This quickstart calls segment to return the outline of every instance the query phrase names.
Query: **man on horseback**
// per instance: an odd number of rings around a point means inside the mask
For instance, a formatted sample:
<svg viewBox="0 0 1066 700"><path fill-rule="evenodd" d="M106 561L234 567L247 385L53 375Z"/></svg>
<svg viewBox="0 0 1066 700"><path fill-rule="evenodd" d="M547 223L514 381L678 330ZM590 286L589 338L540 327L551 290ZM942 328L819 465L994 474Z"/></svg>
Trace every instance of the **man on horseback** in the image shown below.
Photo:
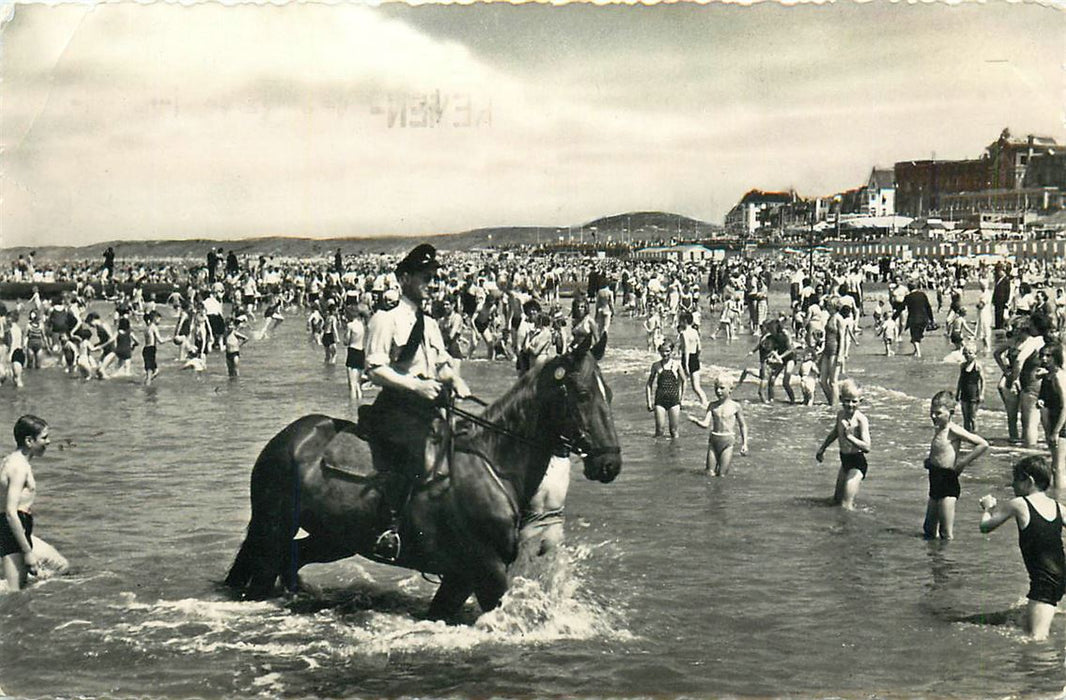
<svg viewBox="0 0 1066 700"><path fill-rule="evenodd" d="M386 476L384 496L389 512L389 525L375 543L375 554L384 560L395 561L400 553L399 525L401 512L415 483L424 471L426 441L439 408L447 403L450 391L461 397L470 393L456 371L459 362L449 355L437 322L423 311L423 301L427 299L427 287L440 266L433 246L421 243L397 264L395 271L402 293L399 304L388 310L378 312L370 319L365 340L367 377L382 389L374 403L361 412L360 421L375 456L375 464Z"/></svg>

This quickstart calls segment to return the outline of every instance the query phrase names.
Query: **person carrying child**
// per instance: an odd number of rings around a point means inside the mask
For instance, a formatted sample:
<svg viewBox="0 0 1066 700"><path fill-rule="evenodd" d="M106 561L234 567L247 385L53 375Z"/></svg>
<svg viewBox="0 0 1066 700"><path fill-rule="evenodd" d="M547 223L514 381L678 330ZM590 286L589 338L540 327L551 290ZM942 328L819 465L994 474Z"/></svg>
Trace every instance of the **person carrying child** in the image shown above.
<svg viewBox="0 0 1066 700"><path fill-rule="evenodd" d="M1052 469L1042 456L1033 455L1019 461L1013 465L1012 489L1016 497L1001 507L993 495L986 495L979 500L983 512L979 526L981 533L989 533L1013 517L1019 531L1019 547L1029 576L1030 586L1027 595L1027 631L1036 642L1047 638L1057 605L1066 591L1066 556L1063 549L1062 530L1064 523L1061 506L1045 493L1051 485Z"/></svg>
<svg viewBox="0 0 1066 700"><path fill-rule="evenodd" d="M935 430L924 466L928 470L929 490L923 530L925 539L952 539L956 504L961 492L959 477L964 468L988 450L988 443L984 438L965 429L952 421L956 403L955 398L950 391L940 391L931 399L930 418ZM960 449L964 441L974 448L962 455Z"/></svg>
<svg viewBox="0 0 1066 700"><path fill-rule="evenodd" d="M866 454L871 450L871 444L868 418L858 410L862 392L857 383L850 378L840 382L838 389L841 407L836 416L834 426L824 440L816 454L816 460L822 463L826 449L835 441L839 441L841 467L838 471L833 499L833 503L847 510L854 510L854 500L867 472Z"/></svg>
<svg viewBox="0 0 1066 700"><path fill-rule="evenodd" d="M686 377L680 362L674 355L674 344L668 340L662 342L659 346L660 359L652 365L646 385L647 410L655 414L655 438L663 435L668 424L670 437L677 439L679 432L679 424L682 398Z"/></svg>
<svg viewBox="0 0 1066 700"><path fill-rule="evenodd" d="M708 404L705 415L702 420L690 414L687 418L701 427L711 429L706 457L705 470L719 477L727 474L730 468L738 429L740 441L740 455L748 454L747 427L740 404L731 398L732 383L720 374L715 381L714 388L716 400Z"/></svg>

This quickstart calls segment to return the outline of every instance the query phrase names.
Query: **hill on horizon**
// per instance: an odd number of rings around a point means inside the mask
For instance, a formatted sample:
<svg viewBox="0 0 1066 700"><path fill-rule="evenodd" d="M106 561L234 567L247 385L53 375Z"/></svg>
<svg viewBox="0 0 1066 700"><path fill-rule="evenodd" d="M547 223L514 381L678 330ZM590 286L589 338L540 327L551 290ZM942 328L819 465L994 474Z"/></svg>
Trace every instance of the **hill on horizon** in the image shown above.
<svg viewBox="0 0 1066 700"><path fill-rule="evenodd" d="M425 236L396 236L317 238L271 236L229 240L218 240L202 238L177 240L121 240L96 243L83 246L19 246L0 250L0 259L11 260L34 251L36 260L101 259L107 247L113 247L119 262L124 259L205 258L210 248L223 248L223 255L232 249L238 256L259 255L286 257L331 257L339 247L343 255L364 254L396 254L408 250L419 242L429 241L442 250L465 251L478 248L538 245L560 240L594 242L668 239L679 234L689 237L712 234L722 230L721 226L679 215L661 212L635 212L604 217L573 227L538 226L487 227L459 233Z"/></svg>

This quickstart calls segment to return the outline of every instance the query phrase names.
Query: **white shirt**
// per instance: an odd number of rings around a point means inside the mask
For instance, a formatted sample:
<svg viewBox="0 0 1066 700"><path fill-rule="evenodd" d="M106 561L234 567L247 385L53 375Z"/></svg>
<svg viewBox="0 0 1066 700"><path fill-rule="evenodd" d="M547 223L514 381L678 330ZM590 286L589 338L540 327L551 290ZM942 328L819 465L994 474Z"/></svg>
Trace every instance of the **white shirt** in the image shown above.
<svg viewBox="0 0 1066 700"><path fill-rule="evenodd" d="M387 364L402 375L436 378L438 365L449 358L437 322L428 315L424 315L424 328L423 341L410 362L405 365L398 364L398 354L405 345L416 322L416 304L406 297L401 297L400 302L392 309L377 312L371 317L365 339L367 371Z"/></svg>

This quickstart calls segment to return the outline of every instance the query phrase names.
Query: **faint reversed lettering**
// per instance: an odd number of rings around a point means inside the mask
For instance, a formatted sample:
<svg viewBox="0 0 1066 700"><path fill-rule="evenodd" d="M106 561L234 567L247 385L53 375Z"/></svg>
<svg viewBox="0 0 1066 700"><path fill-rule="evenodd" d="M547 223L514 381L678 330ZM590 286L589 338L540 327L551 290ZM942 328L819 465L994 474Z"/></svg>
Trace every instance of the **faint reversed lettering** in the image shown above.
<svg viewBox="0 0 1066 700"><path fill-rule="evenodd" d="M387 128L465 128L492 126L492 107L491 100L478 99L469 93L457 92L450 93L435 90L428 93L399 93L391 94L386 98L384 106L378 104L371 107L371 113L377 115L385 114Z"/></svg>

